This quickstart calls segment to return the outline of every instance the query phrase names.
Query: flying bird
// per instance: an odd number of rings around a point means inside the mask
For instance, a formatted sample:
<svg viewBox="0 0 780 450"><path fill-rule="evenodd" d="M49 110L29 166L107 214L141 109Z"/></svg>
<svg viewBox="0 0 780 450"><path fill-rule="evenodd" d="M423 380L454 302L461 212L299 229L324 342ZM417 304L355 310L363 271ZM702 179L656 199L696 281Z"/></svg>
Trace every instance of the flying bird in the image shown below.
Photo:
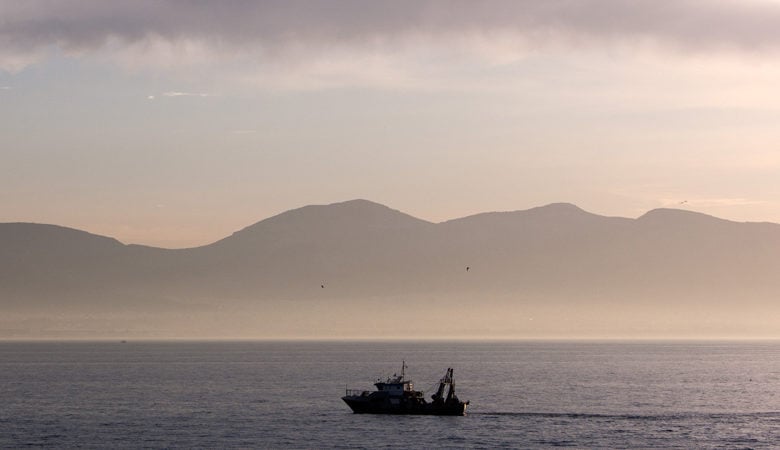
<svg viewBox="0 0 780 450"><path fill-rule="evenodd" d="M469 271L470 269L470 268L468 265L466 268L467 273Z"/></svg>
<svg viewBox="0 0 780 450"><path fill-rule="evenodd" d="M325 287L324 284L321 284L321 288L324 288Z"/></svg>

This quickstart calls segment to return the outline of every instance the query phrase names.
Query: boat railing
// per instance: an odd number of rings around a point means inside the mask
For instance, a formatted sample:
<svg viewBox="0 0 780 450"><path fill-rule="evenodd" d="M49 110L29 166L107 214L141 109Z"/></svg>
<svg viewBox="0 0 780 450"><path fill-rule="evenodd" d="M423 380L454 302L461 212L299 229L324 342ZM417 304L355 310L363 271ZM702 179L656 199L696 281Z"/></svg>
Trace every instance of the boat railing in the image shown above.
<svg viewBox="0 0 780 450"><path fill-rule="evenodd" d="M346 396L365 396L369 395L369 391L365 390L357 389L346 389Z"/></svg>

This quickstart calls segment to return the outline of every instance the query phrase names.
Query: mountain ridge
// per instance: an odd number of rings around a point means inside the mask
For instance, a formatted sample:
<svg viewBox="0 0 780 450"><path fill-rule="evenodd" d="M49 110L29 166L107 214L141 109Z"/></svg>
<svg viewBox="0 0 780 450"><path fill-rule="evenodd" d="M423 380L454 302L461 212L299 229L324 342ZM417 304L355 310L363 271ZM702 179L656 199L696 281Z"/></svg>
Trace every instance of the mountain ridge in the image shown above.
<svg viewBox="0 0 780 450"><path fill-rule="evenodd" d="M714 221L736 224L757 224L780 227L778 223L767 221L756 222L750 221L734 221L694 211L672 208L654 208L636 218L602 215L587 211L574 204L565 202L557 202L521 210L495 211L483 212L437 222L427 221L379 203L363 199L355 199L329 204L311 204L285 211L253 223L213 242L191 247L171 249L136 243L125 243L116 238L62 225L36 222L0 222L0 227L9 225L43 229L48 228L63 231L71 230L88 236L108 239L124 246L132 246L158 250L188 250L211 246L244 233L257 231L267 225L284 225L284 219L293 218L299 219L303 213L319 210L333 210L345 207L355 207L372 209L376 212L380 211L386 213L386 218L394 214L422 225L432 226L450 224L490 217L515 218L532 217L537 214L553 216L557 215L562 218L583 217L629 221L641 221L654 220L659 217L673 218L678 217L694 217L704 220L714 219Z"/></svg>
<svg viewBox="0 0 780 450"><path fill-rule="evenodd" d="M732 329L769 334L778 328L764 319L780 311L775 301L780 295L780 224L741 223L683 210L657 209L635 219L595 215L570 204L556 203L526 210L482 213L435 224L370 201L356 200L328 205L309 205L266 218L209 245L173 250L122 243L114 239L64 227L36 224L0 224L0 306L7 316L40 317L24 336L41 336L42 330L81 330L92 335L126 329L148 336L248 336L293 337L374 331L383 336L401 329L418 334L492 329L496 323L525 336L593 335L595 329L626 333L673 331ZM0 319L0 330L19 328Z"/></svg>

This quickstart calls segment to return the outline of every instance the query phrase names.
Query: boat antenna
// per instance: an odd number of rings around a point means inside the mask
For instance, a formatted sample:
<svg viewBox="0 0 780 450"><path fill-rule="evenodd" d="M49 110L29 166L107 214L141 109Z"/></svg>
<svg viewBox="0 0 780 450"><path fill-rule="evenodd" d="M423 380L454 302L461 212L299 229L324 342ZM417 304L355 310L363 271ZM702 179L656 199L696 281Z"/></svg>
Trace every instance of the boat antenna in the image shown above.
<svg viewBox="0 0 780 450"><path fill-rule="evenodd" d="M405 360L402 360L402 374L401 379L404 380L405 380L405 368L407 367L405 363Z"/></svg>

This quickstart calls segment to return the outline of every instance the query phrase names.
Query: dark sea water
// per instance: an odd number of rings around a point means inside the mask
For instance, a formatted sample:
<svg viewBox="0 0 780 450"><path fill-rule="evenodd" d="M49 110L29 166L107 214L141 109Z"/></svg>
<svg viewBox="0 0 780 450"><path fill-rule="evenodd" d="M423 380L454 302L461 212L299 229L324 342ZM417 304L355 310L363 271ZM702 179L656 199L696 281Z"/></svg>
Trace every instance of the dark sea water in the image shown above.
<svg viewBox="0 0 780 450"><path fill-rule="evenodd" d="M765 448L780 446L780 342L567 342L426 342L337 342L132 342L0 343L0 448L50 447L117 448L545 448L561 446L584 448ZM454 368L459 398L472 400L467 417L353 415L340 399L346 386L367 389L375 378L399 371L404 358L417 388L428 391L449 366Z"/></svg>

